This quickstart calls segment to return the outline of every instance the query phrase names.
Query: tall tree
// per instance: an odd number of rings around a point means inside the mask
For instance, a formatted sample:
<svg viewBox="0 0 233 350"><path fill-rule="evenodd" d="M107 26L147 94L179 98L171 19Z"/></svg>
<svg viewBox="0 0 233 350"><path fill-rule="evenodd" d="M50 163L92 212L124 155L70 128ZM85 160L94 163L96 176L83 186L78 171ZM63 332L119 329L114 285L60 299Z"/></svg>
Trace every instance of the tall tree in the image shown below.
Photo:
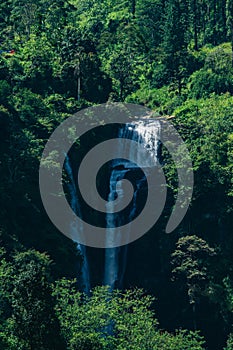
<svg viewBox="0 0 233 350"><path fill-rule="evenodd" d="M165 14L164 23L162 23L163 31L162 56L162 62L165 68L164 73L170 83L175 81L177 84L179 93L181 93L182 84L182 80L186 75L188 51L187 49L189 38L189 0L168 0L166 4L165 10Z"/></svg>
<svg viewBox="0 0 233 350"><path fill-rule="evenodd" d="M232 68L233 66L233 2L231 0L227 0L226 5L227 22L228 36L231 42L232 48Z"/></svg>
<svg viewBox="0 0 233 350"><path fill-rule="evenodd" d="M14 338L15 347L11 347L14 349L18 346L19 349L35 350L64 349L62 340L59 334L59 326L54 311L54 301L51 293L50 266L51 262L47 255L38 252L33 250L16 254L12 263L8 263L4 260L0 267L0 278L5 287L12 313L11 317L6 321L5 330L0 333L0 337L8 344L11 350L10 343ZM2 270L5 267L5 275ZM6 278L7 272L9 276Z"/></svg>
<svg viewBox="0 0 233 350"><path fill-rule="evenodd" d="M183 276L186 286L190 304L192 305L193 315L193 325L195 330L197 329L196 320L196 305L198 298L203 292L206 287L208 281L207 262L208 257L215 255L214 249L209 246L207 242L200 238L196 236L186 236L179 239L177 243L175 252L172 255L172 264L174 267L172 271L174 276Z"/></svg>

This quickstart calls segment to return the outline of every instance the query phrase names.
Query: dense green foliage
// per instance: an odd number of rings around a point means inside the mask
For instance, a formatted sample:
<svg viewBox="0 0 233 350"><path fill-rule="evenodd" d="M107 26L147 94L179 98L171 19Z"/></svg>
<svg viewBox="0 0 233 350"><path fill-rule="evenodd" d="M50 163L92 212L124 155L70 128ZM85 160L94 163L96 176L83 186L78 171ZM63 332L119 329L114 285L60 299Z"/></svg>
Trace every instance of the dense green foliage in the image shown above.
<svg viewBox="0 0 233 350"><path fill-rule="evenodd" d="M128 291L122 293L118 291L110 292L108 287L99 287L94 289L91 297L86 296L77 291L75 282L64 279L52 284L49 270L51 262L46 255L33 251L29 251L16 254L10 262L4 257L1 264L0 271L1 285L4 289L4 293L1 293L1 304L9 303L8 307L11 311L3 323L0 330L0 341L3 349L68 349L72 350L79 349L129 349L136 350L142 347L146 349L186 349L201 350L204 342L198 333L183 331L179 331L175 334L170 334L166 332L160 332L154 314L151 310L152 298L143 294L142 290Z"/></svg>
<svg viewBox="0 0 233 350"><path fill-rule="evenodd" d="M0 3L0 148L1 154L0 193L0 236L1 252L0 275L0 349L21 349L80 349L124 349L199 350L206 346L197 329L204 335L208 349L233 349L233 238L232 234L233 158L233 4L231 0L57 0L11 0ZM162 151L164 169L168 184L168 200L163 218L149 234L129 248L132 262L128 264L125 287L142 287L155 296L156 300L139 290L109 293L106 287L96 287L89 298L81 294L72 279L79 276L81 261L74 244L58 232L49 221L41 203L38 186L39 162L46 140L59 123L82 108L107 101L125 101L149 106L157 115L169 116L187 144L192 158L195 178L193 199L188 213L176 232L169 236L164 234L164 227L173 206L177 190L177 176L175 167L166 150ZM100 273L97 265L95 272L97 285ZM95 262L98 252L91 252L90 255ZM154 315L155 308L160 325Z"/></svg>

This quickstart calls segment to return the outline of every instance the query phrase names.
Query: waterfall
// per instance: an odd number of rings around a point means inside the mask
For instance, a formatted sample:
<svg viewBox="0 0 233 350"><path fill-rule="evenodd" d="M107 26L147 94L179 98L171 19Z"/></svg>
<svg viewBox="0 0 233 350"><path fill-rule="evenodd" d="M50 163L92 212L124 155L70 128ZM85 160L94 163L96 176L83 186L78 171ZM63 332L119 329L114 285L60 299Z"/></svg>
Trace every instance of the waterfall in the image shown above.
<svg viewBox="0 0 233 350"><path fill-rule="evenodd" d="M68 187L70 196L70 204L73 211L81 218L81 210L78 199L77 192L72 169L70 160L68 155L66 155L64 166L65 169L69 179ZM90 284L89 267L86 249L86 246L83 245L79 243L77 243L77 249L80 254L82 258L81 279L79 277L80 284L83 291L87 294L89 294L90 290ZM71 222L71 235L74 236L76 235L72 235L72 232L77 232L77 231L83 234L83 228L82 226L76 227L73 222L72 224Z"/></svg>
<svg viewBox="0 0 233 350"><path fill-rule="evenodd" d="M149 119L144 119L133 123L129 123L120 128L118 135L119 141L118 152L119 158L112 161L112 169L110 179L108 202L106 206L107 211L112 213L106 215L106 229L107 231L106 246L108 246L110 241L114 239L120 239L120 226L124 224L125 218L120 214L112 214L114 205L113 201L116 196L116 187L119 200L124 196L123 188L119 185L119 181L124 179L127 173L139 167L144 168L144 173L146 173L150 167L154 166L158 160L158 153L160 130L160 124L157 120ZM109 286L111 290L115 288L122 288L124 276L126 270L128 246L122 246L124 247L110 248L106 248L105 257L104 284ZM143 177L138 179L135 187L134 194L132 199L129 213L127 214L128 222L133 220L137 211L137 204L138 196L142 187L145 182L145 178ZM149 155L148 159L140 152L139 148L135 147L135 143L132 143L132 145L128 151L127 158L137 160L136 164L128 161L124 159L120 159L122 155L126 156L124 148L124 145L121 140L123 138L132 140L139 144L143 144L148 151ZM111 227L119 227L114 237L111 231Z"/></svg>
<svg viewBox="0 0 233 350"><path fill-rule="evenodd" d="M113 241L120 245L115 248L105 248L104 284L110 286L111 291L115 288L122 288L127 264L127 256L128 246L120 246L121 234L121 226L131 222L137 215L140 207L141 193L145 186L147 174L150 172L150 168L155 166L158 161L158 153L160 130L160 125L159 121L151 119L141 119L134 122L125 124L119 128L118 135L119 143L118 141L117 157L111 163L108 199L106 206L106 246L111 246ZM77 191L72 169L70 158L66 155L64 167L69 180L67 186L70 197L70 205L74 212L82 219L82 214L78 198ZM124 190L121 180L127 179L127 175L134 183L134 194L127 210L119 213L114 213L114 209L116 196L118 197L118 204L124 196ZM83 258L80 283L84 292L89 294L90 290L90 277L88 260L86 246L77 242L77 249ZM71 223L70 228L74 238L78 229L79 235L86 235L81 224L77 228L74 223ZM126 152L124 143L121 139L128 139L133 141ZM148 156L145 160L145 155L136 144L142 144L148 151ZM127 233L125 233L130 235L130 225ZM112 228L116 230L114 234Z"/></svg>

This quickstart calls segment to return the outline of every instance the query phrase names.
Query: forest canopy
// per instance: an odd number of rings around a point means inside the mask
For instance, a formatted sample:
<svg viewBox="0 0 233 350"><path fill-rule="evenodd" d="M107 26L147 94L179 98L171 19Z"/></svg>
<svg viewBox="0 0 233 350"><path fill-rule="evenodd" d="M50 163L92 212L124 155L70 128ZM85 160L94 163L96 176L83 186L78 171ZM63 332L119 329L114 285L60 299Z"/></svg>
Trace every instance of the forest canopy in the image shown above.
<svg viewBox="0 0 233 350"><path fill-rule="evenodd" d="M0 348L8 350L76 349L165 350L233 349L233 238L232 234L233 158L233 2L229 0L56 0L9 0L0 3L0 133L1 169L0 193L0 244L1 248L0 279ZM83 108L106 102L129 102L149 107L155 116L168 116L186 143L192 159L195 181L192 202L185 219L170 237L164 233L165 222L173 207L177 191L176 169L166 150L162 150L163 164L168 186L169 199L165 209L165 216L147 236L130 247L131 262L128 266L124 290L110 293L107 287L93 284L91 296L84 295L78 286L83 261L74 243L57 231L48 218L41 202L38 184L39 165L44 146L52 132L62 121ZM95 262L95 253L91 251L90 255Z"/></svg>

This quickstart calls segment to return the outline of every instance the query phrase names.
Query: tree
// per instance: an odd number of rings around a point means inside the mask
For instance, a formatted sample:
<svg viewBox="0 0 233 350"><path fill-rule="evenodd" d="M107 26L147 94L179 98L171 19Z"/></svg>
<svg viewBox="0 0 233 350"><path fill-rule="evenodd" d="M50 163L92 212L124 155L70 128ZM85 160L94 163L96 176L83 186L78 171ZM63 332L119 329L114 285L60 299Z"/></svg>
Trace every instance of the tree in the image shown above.
<svg viewBox="0 0 233 350"><path fill-rule="evenodd" d="M223 349L226 350L233 350L233 334L231 333L230 333L228 338L227 341L227 346Z"/></svg>
<svg viewBox="0 0 233 350"><path fill-rule="evenodd" d="M132 80L131 76L134 69L134 63L129 50L126 49L126 51L122 51L122 48L119 48L114 51L114 54L110 57L109 64L109 73L113 80L113 85L115 88L118 94L119 98L120 101L124 101L125 98L132 88Z"/></svg>
<svg viewBox="0 0 233 350"><path fill-rule="evenodd" d="M228 37L230 40L232 48L232 68L233 66L233 4L231 0L227 0L226 3L226 13L227 19L226 21L228 33Z"/></svg>
<svg viewBox="0 0 233 350"><path fill-rule="evenodd" d="M140 32L144 40L144 46L146 51L146 55L150 57L152 62L157 61L156 53L158 53L158 48L163 38L162 32L163 32L162 28L162 24L164 12L164 6L163 1L159 0L137 0L137 11L136 22L140 29Z"/></svg>
<svg viewBox="0 0 233 350"><path fill-rule="evenodd" d="M207 266L207 259L210 257L215 255L215 250L209 246L207 242L200 238L194 235L195 236L186 236L179 239L176 245L176 249L174 253L172 253L172 264L174 267L172 271L174 278L179 276L183 278L186 285L187 292L189 299L190 304L192 305L193 315L193 319L194 329L197 329L195 316L196 312L196 305L199 296L203 294L209 281Z"/></svg>
<svg viewBox="0 0 233 350"><path fill-rule="evenodd" d="M67 348L71 350L82 349L104 350L111 349L121 350L126 349L132 350L145 349L159 350L164 348L178 350L190 349L202 350L203 339L196 333L180 331L174 335L166 332L159 332L157 327L158 323L151 308L153 299L150 295L145 295L142 290L128 290L124 292L116 291L110 292L109 287L95 287L90 298L84 297L75 289L74 282L63 279L57 282L54 287L54 292L57 302L56 309L58 317L60 321L62 332L67 344Z"/></svg>
<svg viewBox="0 0 233 350"><path fill-rule="evenodd" d="M13 349L19 348L20 349L36 350L63 349L63 343L59 333L59 328L54 311L54 301L51 294L50 273L50 268L51 262L46 254L42 254L33 250L19 253L15 255L13 262L8 264L8 268L5 272L7 279L0 273L1 283L5 281L4 285L6 292L9 291L9 294L7 294L8 302L12 311L11 315L5 322L4 330L1 331L0 336L10 349L14 345Z"/></svg>
<svg viewBox="0 0 233 350"><path fill-rule="evenodd" d="M36 26L38 18L38 7L39 9L38 3L31 0L27 2L23 0L13 0L13 5L11 13L11 21L14 25L15 31L20 35L25 35L27 40L29 39L32 32L32 29Z"/></svg>
<svg viewBox="0 0 233 350"><path fill-rule="evenodd" d="M193 0L192 3L193 19L194 36L194 49L197 50L198 50L198 23L197 4L197 0Z"/></svg>
<svg viewBox="0 0 233 350"><path fill-rule="evenodd" d="M164 23L161 24L163 29L163 40L161 46L162 65L164 66L163 76L163 83L170 83L174 82L177 84L179 95L181 92L183 79L187 76L188 58L188 52L187 48L189 39L189 5L188 1L184 0L170 0L166 2L165 8Z"/></svg>
<svg viewBox="0 0 233 350"><path fill-rule="evenodd" d="M212 49L208 50L205 60L204 67L196 71L190 76L188 85L189 96L194 98L207 97L212 93L220 94L228 92L233 93L233 89L232 78L233 74L232 65L232 58L231 49L229 44L223 44L218 46L217 46Z"/></svg>
<svg viewBox="0 0 233 350"><path fill-rule="evenodd" d="M35 34L31 34L30 37L21 49L19 54L20 58L20 62L23 69L22 76L20 77L24 87L32 88L32 91L45 95L47 92L49 87L52 88L53 80L53 74L54 76L58 75L58 68L60 67L58 63L58 59L57 55L50 42L49 43L45 33L42 33L41 36Z"/></svg>

